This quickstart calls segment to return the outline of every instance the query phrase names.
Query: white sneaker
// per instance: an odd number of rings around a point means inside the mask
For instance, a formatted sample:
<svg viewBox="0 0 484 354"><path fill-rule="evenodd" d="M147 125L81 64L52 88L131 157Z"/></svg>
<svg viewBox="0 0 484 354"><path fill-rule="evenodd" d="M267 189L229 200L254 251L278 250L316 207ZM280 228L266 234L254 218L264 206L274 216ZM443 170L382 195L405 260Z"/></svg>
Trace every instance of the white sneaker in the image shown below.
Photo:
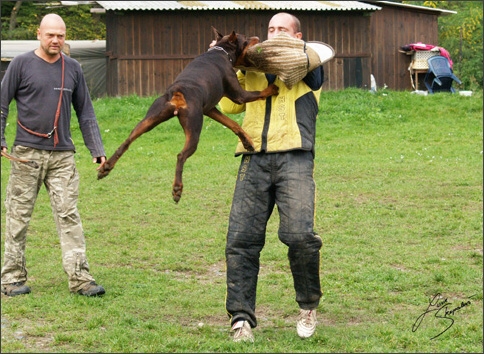
<svg viewBox="0 0 484 354"><path fill-rule="evenodd" d="M310 337L315 333L317 321L316 316L316 310L305 310L301 309L297 321L296 326L298 335L302 338L306 338Z"/></svg>
<svg viewBox="0 0 484 354"><path fill-rule="evenodd" d="M233 324L231 331L235 331L233 339L234 342L247 341L254 342L254 337L252 333L251 327L248 321L238 321Z"/></svg>

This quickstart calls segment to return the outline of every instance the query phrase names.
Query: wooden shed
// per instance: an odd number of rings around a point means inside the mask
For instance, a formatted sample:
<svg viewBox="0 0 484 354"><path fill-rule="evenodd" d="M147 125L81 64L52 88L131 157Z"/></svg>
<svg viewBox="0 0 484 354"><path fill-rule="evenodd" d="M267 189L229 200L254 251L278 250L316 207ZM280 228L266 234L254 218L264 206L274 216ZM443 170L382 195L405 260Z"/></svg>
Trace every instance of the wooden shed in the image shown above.
<svg viewBox="0 0 484 354"><path fill-rule="evenodd" d="M251 36L256 35L262 40L267 39L267 26L270 19L275 13L283 11L292 13L300 19L304 40L326 42L335 49L336 57L324 65L326 79L323 90L336 90L348 87L369 88L371 73L375 76L378 86L386 85L395 90L412 90L408 68L410 61L409 56L398 52L400 46L417 42L422 42L437 45L438 39L437 17L447 11L383 1L136 1L96 1L100 8L90 10L106 13L107 95L112 96L137 95L144 96L162 93L188 63L195 57L206 51L213 38L211 25L224 34L233 30Z"/></svg>

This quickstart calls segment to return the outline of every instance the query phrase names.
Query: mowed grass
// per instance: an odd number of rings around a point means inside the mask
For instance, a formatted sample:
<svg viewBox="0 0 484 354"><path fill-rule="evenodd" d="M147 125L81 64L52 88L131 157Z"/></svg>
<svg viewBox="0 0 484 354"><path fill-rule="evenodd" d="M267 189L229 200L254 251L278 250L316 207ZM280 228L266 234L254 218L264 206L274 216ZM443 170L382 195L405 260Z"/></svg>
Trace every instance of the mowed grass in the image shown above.
<svg viewBox="0 0 484 354"><path fill-rule="evenodd" d="M318 312L319 328L311 339L299 340L294 326L298 310L287 258L287 249L277 238L278 217L276 208L268 226L266 245L262 252L257 301L258 328L254 329L255 344L231 343L228 317L225 311L225 274L224 251L228 217L239 159L232 157L237 139L232 132L206 117L198 150L185 164L183 198L175 205L170 194L177 154L184 144L184 136L176 117L136 140L108 177L100 181L74 119L73 130L81 179L79 207L86 235L91 272L107 291L103 298L86 298L69 294L61 263L60 247L45 188L40 193L28 233L27 262L31 295L9 298L2 295L2 352L401 352L483 352L483 229L482 220L483 152L482 91L470 97L447 94L420 96L406 92L380 91L374 95L365 90L349 89L339 92L322 92L317 127L316 167L317 199L316 230L324 241L321 256L321 278L324 294ZM100 98L94 104L109 157L145 114L155 97ZM3 200L11 165L2 157L1 191ZM11 113L6 132L10 146L14 138L15 112ZM5 209L2 203L2 261L4 249ZM232 117L241 123L242 115Z"/></svg>

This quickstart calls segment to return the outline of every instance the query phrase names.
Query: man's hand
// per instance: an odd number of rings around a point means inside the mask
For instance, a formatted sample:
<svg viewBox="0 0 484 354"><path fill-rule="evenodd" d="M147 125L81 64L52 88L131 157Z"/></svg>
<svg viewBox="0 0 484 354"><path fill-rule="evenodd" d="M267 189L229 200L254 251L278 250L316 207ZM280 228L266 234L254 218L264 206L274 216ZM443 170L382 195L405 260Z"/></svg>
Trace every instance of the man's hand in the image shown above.
<svg viewBox="0 0 484 354"><path fill-rule="evenodd" d="M102 157L94 157L92 161L94 162L92 163L98 163L101 165L95 170L99 171L103 166L106 161L106 157L104 156L100 156Z"/></svg>
<svg viewBox="0 0 484 354"><path fill-rule="evenodd" d="M2 146L1 149L1 153L3 154L0 156L3 156L7 158L8 157L3 155L4 154L8 154L8 150L7 147Z"/></svg>

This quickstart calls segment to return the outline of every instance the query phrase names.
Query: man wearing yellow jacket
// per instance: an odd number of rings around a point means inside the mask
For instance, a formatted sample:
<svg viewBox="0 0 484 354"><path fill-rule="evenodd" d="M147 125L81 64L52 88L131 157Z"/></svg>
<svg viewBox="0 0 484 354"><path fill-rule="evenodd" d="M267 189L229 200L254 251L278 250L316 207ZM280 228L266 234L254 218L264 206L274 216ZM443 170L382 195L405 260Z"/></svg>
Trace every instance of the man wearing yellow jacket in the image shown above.
<svg viewBox="0 0 484 354"><path fill-rule="evenodd" d="M259 256L265 242L266 225L276 204L280 218L279 239L288 246L288 255L298 304L300 309L296 325L298 335L302 338L310 337L316 330L316 309L322 295L319 276L321 239L314 231L315 183L313 178L315 133L319 99L324 74L322 66L318 66L289 89L278 76L252 71L239 71L237 75L242 86L247 90L263 90L270 82L279 86L279 95L238 106L224 97L219 106L226 113L238 113L246 111L242 127L251 137L255 146L255 152L246 151L240 141L236 149L236 156L242 155L230 214L226 245L227 284L226 307L234 334L233 341L255 341L251 330L258 325L255 312L257 281L259 269ZM289 13L278 13L270 20L268 28L268 40L274 37L279 33L284 32L292 37L303 40L299 20Z"/></svg>

